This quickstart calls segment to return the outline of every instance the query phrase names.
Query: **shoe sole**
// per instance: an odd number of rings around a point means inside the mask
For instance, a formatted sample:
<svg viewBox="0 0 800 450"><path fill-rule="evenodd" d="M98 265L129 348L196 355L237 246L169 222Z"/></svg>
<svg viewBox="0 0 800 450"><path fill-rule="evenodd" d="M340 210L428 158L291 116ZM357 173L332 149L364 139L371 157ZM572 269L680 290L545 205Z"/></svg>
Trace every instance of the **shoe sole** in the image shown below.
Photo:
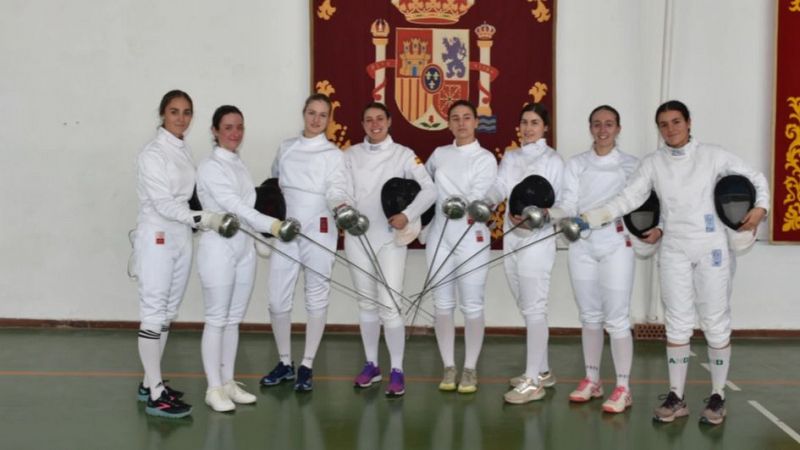
<svg viewBox="0 0 800 450"><path fill-rule="evenodd" d="M461 394L471 394L477 392L478 389L477 386L472 386L464 387L460 386L457 388L457 392Z"/></svg>
<svg viewBox="0 0 800 450"><path fill-rule="evenodd" d="M438 387L439 391L451 392L456 390L457 388L456 384L450 384L440 383Z"/></svg>
<svg viewBox="0 0 800 450"><path fill-rule="evenodd" d="M724 413L723 415L720 419L716 420L710 419L704 416L701 416L699 420L700 423L710 425L719 425L723 423L725 418L725 417Z"/></svg>
<svg viewBox="0 0 800 450"><path fill-rule="evenodd" d="M617 414L625 412L628 409L632 407L632 403L630 404L626 404L623 409L619 410L616 409L610 406L604 405L602 407L603 411L607 413L613 414Z"/></svg>
<svg viewBox="0 0 800 450"><path fill-rule="evenodd" d="M601 398L603 397L603 393L601 392L596 395L590 395L590 398L578 397L569 396L569 401L575 403L585 403L595 399Z"/></svg>
<svg viewBox="0 0 800 450"><path fill-rule="evenodd" d="M374 377L370 380L368 384L359 384L358 382L354 382L354 387L361 388L367 388L372 386L376 383L380 383L382 381L382 377L383 376L379 375Z"/></svg>
<svg viewBox="0 0 800 450"><path fill-rule="evenodd" d="M156 408L145 407L145 413L151 416L164 418L171 419L178 419L183 418L190 415L192 411L191 407L188 411L181 413L168 413Z"/></svg>
<svg viewBox="0 0 800 450"><path fill-rule="evenodd" d="M288 376L282 377L274 382L268 382L260 381L260 385L269 387L270 386L276 386L284 382L285 381L291 381L295 379L295 375L290 375L292 376Z"/></svg>
<svg viewBox="0 0 800 450"><path fill-rule="evenodd" d="M660 417L656 415L653 416L653 421L663 423L672 423L676 419L689 416L689 410L684 411L686 412L680 411L673 415L668 417Z"/></svg>
<svg viewBox="0 0 800 450"><path fill-rule="evenodd" d="M389 398L394 398L401 397L405 394L405 390L401 390L403 391L394 392L390 391L385 392L385 396Z"/></svg>
<svg viewBox="0 0 800 450"><path fill-rule="evenodd" d="M544 395L538 396L534 396L530 398L518 399L510 399L504 396L504 399L506 403L518 405L520 404L524 404L544 399L546 395L542 394Z"/></svg>

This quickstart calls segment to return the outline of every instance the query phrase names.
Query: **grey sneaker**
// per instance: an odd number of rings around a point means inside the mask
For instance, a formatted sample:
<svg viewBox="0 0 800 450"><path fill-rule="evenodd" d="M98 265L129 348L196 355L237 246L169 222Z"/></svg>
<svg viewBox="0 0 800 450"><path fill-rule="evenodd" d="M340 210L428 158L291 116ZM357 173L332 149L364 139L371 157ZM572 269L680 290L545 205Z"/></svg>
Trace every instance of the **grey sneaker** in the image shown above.
<svg viewBox="0 0 800 450"><path fill-rule="evenodd" d="M514 404L522 404L541 399L545 397L546 392L543 386L535 384L533 379L529 378L524 378L522 382L504 395L504 400L509 403Z"/></svg>
<svg viewBox="0 0 800 450"><path fill-rule="evenodd" d="M684 417L689 415L689 411L688 407L683 399L678 397L672 390L665 396L661 396L658 398L664 400L662 404L655 409L653 419L654 421L667 423L672 422L677 418Z"/></svg>
<svg viewBox="0 0 800 450"><path fill-rule="evenodd" d="M465 368L462 373L460 381L458 385L458 392L464 394L469 393L473 393L477 391L478 378L476 369L471 369Z"/></svg>
<svg viewBox="0 0 800 450"><path fill-rule="evenodd" d="M456 380L457 372L455 366L450 366L444 368L443 378L439 385L439 390L444 391L452 391L456 390Z"/></svg>
<svg viewBox="0 0 800 450"><path fill-rule="evenodd" d="M707 401L706 408L704 409L700 418L700 422L715 425L721 424L724 420L726 414L726 410L724 406L725 400L718 394L713 394Z"/></svg>
<svg viewBox="0 0 800 450"><path fill-rule="evenodd" d="M545 388L549 388L553 387L556 383L556 378L551 370L547 372L543 372L538 375L538 384ZM521 383L526 379L525 374L519 375L521 376L514 377L509 380L509 384L511 387L515 387Z"/></svg>

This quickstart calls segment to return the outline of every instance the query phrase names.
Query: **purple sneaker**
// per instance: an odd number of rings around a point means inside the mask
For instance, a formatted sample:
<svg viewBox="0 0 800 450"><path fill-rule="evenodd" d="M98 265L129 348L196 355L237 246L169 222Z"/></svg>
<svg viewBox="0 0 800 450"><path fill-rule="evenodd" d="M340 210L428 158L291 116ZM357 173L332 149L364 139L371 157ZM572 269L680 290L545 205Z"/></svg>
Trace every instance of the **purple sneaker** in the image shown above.
<svg viewBox="0 0 800 450"><path fill-rule="evenodd" d="M354 386L357 387L366 388L372 386L373 383L380 382L382 379L380 369L371 362L367 362L359 375L355 378L354 382Z"/></svg>
<svg viewBox="0 0 800 450"><path fill-rule="evenodd" d="M392 368L390 375L390 381L385 393L387 397L399 397L404 395L405 391L404 374L401 370Z"/></svg>

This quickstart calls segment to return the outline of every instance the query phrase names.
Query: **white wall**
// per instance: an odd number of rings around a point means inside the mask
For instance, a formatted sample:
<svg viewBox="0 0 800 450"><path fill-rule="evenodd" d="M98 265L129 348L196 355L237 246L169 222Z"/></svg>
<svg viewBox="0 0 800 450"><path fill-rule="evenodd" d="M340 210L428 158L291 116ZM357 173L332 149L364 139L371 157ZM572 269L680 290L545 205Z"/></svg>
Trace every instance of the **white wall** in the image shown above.
<svg viewBox="0 0 800 450"><path fill-rule="evenodd" d="M198 161L210 151L210 114L222 103L236 104L244 111L248 128L242 155L256 181L264 178L278 142L300 130L300 104L309 91L309 15L306 1L281 2L235 1L226 4L182 1L165 2L124 0L63 2L38 0L0 2L0 141L5 145L0 157L0 227L0 318L138 320L136 287L124 274L128 252L127 230L134 226L136 210L134 157L158 125L157 102L165 91L178 87L194 97L196 114L188 140ZM768 174L770 170L774 6L770 2L730 1L721 9L718 2L675 0L671 68L667 96L684 100L693 111L693 133L699 140L722 144ZM586 2L559 0L557 15L557 146L566 157L588 148L587 112L600 103L614 104L622 113L621 147L642 156L657 146L652 114L660 101L664 1L617 0ZM797 246L770 246L762 240L739 264L733 303L736 328L797 328L800 306L791 280L800 270ZM522 326L499 266L491 271L487 299L487 325ZM579 326L567 276L564 252L560 252L552 279L551 326ZM638 266L633 313L635 322L645 319L649 294L646 263ZM180 321L202 321L202 304L198 280L194 275L181 311ZM247 322L266 321L265 277L266 262L262 262ZM329 317L331 323L356 323L355 302L337 292ZM406 290L417 291L424 276L422 252L411 252ZM334 278L350 284L346 271L339 264ZM304 320L300 301L294 319Z"/></svg>

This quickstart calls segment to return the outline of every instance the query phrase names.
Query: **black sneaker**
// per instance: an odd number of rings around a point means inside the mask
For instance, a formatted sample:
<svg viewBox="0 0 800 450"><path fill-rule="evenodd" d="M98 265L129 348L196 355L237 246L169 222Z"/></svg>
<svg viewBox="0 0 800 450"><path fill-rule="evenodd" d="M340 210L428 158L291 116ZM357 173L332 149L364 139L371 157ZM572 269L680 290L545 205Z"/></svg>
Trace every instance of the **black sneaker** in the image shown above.
<svg viewBox="0 0 800 450"><path fill-rule="evenodd" d="M154 416L177 419L185 417L191 414L192 409L190 405L185 403L181 400L170 396L170 395L165 389L157 400L147 399L145 410L147 414Z"/></svg>
<svg viewBox="0 0 800 450"><path fill-rule="evenodd" d="M679 398L672 390L667 395L661 396L658 398L665 401L655 409L653 419L654 421L667 423L672 422L677 418L684 417L689 415L689 410L683 398Z"/></svg>
<svg viewBox="0 0 800 450"><path fill-rule="evenodd" d="M706 407L703 411L700 418L700 422L713 425L718 425L723 422L726 414L725 401L719 394L714 394L706 400Z"/></svg>
<svg viewBox="0 0 800 450"><path fill-rule="evenodd" d="M146 402L150 395L150 388L143 387L143 383L140 382L138 388L137 397L139 402ZM178 399L183 398L184 392L173 389L168 385L166 383L170 380L163 380L162 384L164 388L168 393L172 397Z"/></svg>
<svg viewBox="0 0 800 450"><path fill-rule="evenodd" d="M312 390L312 369L309 368L301 364L297 372L297 379L294 386L294 390L300 392L306 392Z"/></svg>
<svg viewBox="0 0 800 450"><path fill-rule="evenodd" d="M281 362L278 362L274 369L260 380L260 384L263 386L274 386L279 384L284 381L293 380L295 377L295 373L294 364L288 365Z"/></svg>

